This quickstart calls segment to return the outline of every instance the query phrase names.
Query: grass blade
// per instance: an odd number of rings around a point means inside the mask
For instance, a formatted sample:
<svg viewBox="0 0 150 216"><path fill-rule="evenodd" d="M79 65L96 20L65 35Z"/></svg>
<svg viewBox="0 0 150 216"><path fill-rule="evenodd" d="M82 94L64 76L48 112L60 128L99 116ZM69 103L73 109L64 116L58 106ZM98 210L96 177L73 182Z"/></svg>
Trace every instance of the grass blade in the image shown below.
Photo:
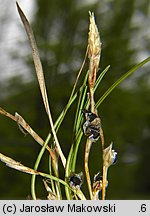
<svg viewBox="0 0 150 216"><path fill-rule="evenodd" d="M128 77L131 75L138 69L150 61L150 57L147 58L138 64L136 65L132 68L126 73L122 76L108 89L98 101L96 104L96 108L98 108L100 105L113 90Z"/></svg>
<svg viewBox="0 0 150 216"><path fill-rule="evenodd" d="M48 116L50 122L51 128L58 150L63 166L65 167L66 163L66 160L61 148L55 131L53 122L49 106L48 98L47 93L44 77L44 75L41 62L40 59L38 50L34 36L32 29L25 15L21 9L18 3L15 4L17 4L17 8L20 16L25 28L26 32L28 36L29 40L32 50L32 54L34 63L37 76L43 101L46 112Z"/></svg>

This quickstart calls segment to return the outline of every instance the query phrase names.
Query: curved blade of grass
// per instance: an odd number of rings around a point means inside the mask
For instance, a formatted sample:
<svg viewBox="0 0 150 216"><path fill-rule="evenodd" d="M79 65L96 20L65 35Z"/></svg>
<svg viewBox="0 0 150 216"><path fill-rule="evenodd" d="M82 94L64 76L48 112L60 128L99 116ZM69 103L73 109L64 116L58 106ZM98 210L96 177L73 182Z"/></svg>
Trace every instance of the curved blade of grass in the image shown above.
<svg viewBox="0 0 150 216"><path fill-rule="evenodd" d="M53 158L49 157L49 174L52 175L52 159ZM51 178L51 183L50 181L52 191L55 195L56 194L55 185L54 186L54 182Z"/></svg>
<svg viewBox="0 0 150 216"><path fill-rule="evenodd" d="M43 145L38 155L34 166L34 170L37 170L40 163L42 157L45 151L47 145L49 141L49 135L48 135L46 140ZM35 185L36 175L32 175L31 180L31 193L33 200L36 200Z"/></svg>
<svg viewBox="0 0 150 216"><path fill-rule="evenodd" d="M110 67L110 65L108 65L100 74L97 79L95 85L94 90L95 92L100 83L103 78L109 69Z"/></svg>
<svg viewBox="0 0 150 216"><path fill-rule="evenodd" d="M81 144L81 139L83 135L83 132L81 128L80 127L78 134L77 135L77 139L73 153L73 159L71 168L74 172L76 165L77 155L79 147L80 142Z"/></svg>
<svg viewBox="0 0 150 216"><path fill-rule="evenodd" d="M44 143L44 144L41 149L36 159L35 165L34 166L34 170L37 170L39 166L41 160L46 148L48 143L50 139L50 134L48 134L48 135ZM33 199L36 200L35 185L36 175L32 175L31 182L31 194ZM60 197L61 197L61 191L58 190L61 188L57 187L57 196ZM54 185L52 184L53 185L53 189L54 189Z"/></svg>
<svg viewBox="0 0 150 216"><path fill-rule="evenodd" d="M76 123L75 127L75 131L74 134L75 132L75 136L78 131L81 124L82 118L82 111L84 107L86 97L87 93L87 86L85 86L85 88L83 92L80 96L79 101L77 113L77 119L75 123Z"/></svg>
<svg viewBox="0 0 150 216"><path fill-rule="evenodd" d="M67 187L71 190L72 190L68 184L64 181L63 180L52 175L40 172L38 172L39 174L40 175L47 178L51 179L60 183L66 187Z"/></svg>
<svg viewBox="0 0 150 216"><path fill-rule="evenodd" d="M80 88L79 91L79 98L76 112L74 125L74 129L73 131L76 138L76 133L78 125L78 117L80 112L80 116L82 111L84 101L85 99L87 88L86 84L88 77L88 71L83 82L83 85L81 85L85 88ZM73 171L71 167L72 165L73 154L74 146L74 142L71 146L71 147L67 160L65 172L65 176L67 177L69 176L71 171ZM70 190L67 188L65 188L66 195L67 199L71 200L72 199L72 195ZM82 105L80 105L81 103L82 101Z"/></svg>
<svg viewBox="0 0 150 216"><path fill-rule="evenodd" d="M32 49L32 54L34 63L37 76L40 89L44 105L46 112L48 116L51 128L58 150L63 166L65 167L66 163L66 159L63 153L57 137L56 132L54 128L54 126L50 109L48 99L47 93L44 76L43 70L38 50L33 32L28 20L27 19L25 15L17 2L16 1L17 8L21 19L26 31L30 44L30 45Z"/></svg>
<svg viewBox="0 0 150 216"><path fill-rule="evenodd" d="M65 176L66 182L68 177L69 177L70 173L71 169L70 171L70 166L72 163L73 148L73 145L72 145L68 156L66 166L65 172ZM65 187L66 198L69 200L72 200L73 198L72 193L71 195L71 190L68 189L70 188Z"/></svg>
<svg viewBox="0 0 150 216"><path fill-rule="evenodd" d="M76 135L76 133L78 126L76 126L80 124L78 124L78 120L79 112L81 116L81 114L85 97L86 95L87 88L86 84L88 77L88 72L87 72L85 77L83 83L78 92L79 92L79 97L77 107L75 118L74 124L74 128L73 130L75 137ZM65 172L65 176L67 177L69 176L71 171L72 171L71 165L72 165L73 154L74 148L74 142L71 146L70 151L68 155L66 166ZM66 196L68 200L72 199L72 194L71 196L70 190L67 189L69 188L65 188ZM80 105L81 103L82 101L82 105Z"/></svg>
<svg viewBox="0 0 150 216"><path fill-rule="evenodd" d="M75 135L78 130L79 125L81 117L82 111L84 104L85 99L87 92L87 88L86 84L88 77L88 72L87 72L84 80L83 83L84 88L80 88L79 91L79 97L77 106L75 118L74 125L74 133Z"/></svg>
<svg viewBox="0 0 150 216"><path fill-rule="evenodd" d="M96 104L96 108L98 108L100 105L113 90L128 77L131 75L138 69L150 61L150 57L147 58L138 64L136 65L132 68L126 73L122 76L108 89L98 101Z"/></svg>

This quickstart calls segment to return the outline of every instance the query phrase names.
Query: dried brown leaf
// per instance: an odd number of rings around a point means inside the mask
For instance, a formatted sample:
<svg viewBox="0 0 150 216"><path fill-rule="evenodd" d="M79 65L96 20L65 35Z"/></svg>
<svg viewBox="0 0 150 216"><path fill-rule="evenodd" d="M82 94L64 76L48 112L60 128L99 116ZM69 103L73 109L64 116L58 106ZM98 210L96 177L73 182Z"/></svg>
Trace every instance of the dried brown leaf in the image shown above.
<svg viewBox="0 0 150 216"><path fill-rule="evenodd" d="M33 137L35 141L39 143L39 144L43 146L44 142L42 138L35 132L23 118L24 117L20 116L16 111L15 116L12 115L2 108L0 106L0 114L4 115L9 118L16 122L17 122L18 126L19 125ZM53 159L54 157L54 155L52 151L49 146L46 146L46 148L49 152L52 157Z"/></svg>
<svg viewBox="0 0 150 216"><path fill-rule="evenodd" d="M25 28L27 35L29 39L32 50L33 59L37 76L41 92L45 108L48 115L49 115L49 105L47 95L45 83L43 71L42 66L40 59L38 50L34 36L32 29L25 15L21 9L18 3L16 3L17 5L18 11Z"/></svg>
<svg viewBox="0 0 150 216"><path fill-rule="evenodd" d="M6 163L6 165L12 168L20 171L23 172L30 174L35 174L37 175L41 174L37 171L25 166L22 164L16 161L11 158L4 155L0 153L0 160L5 163Z"/></svg>
<svg viewBox="0 0 150 216"><path fill-rule="evenodd" d="M2 108L0 106L0 114L4 115L15 121L16 121L16 118L12 115Z"/></svg>
<svg viewBox="0 0 150 216"><path fill-rule="evenodd" d="M64 168L66 164L66 158L65 158L61 148L55 131L53 122L50 110L48 99L45 82L44 77L44 75L42 65L40 59L38 50L33 32L31 27L25 15L17 2L16 1L18 11L25 28L32 50L32 54L34 63L37 76L41 92L43 101L44 103L45 109L49 119L52 131L60 157L62 161Z"/></svg>
<svg viewBox="0 0 150 216"><path fill-rule="evenodd" d="M16 120L18 124L22 126L34 139L41 145L43 145L44 142L42 138L35 132L23 118L24 117L20 116L16 111L15 116Z"/></svg>

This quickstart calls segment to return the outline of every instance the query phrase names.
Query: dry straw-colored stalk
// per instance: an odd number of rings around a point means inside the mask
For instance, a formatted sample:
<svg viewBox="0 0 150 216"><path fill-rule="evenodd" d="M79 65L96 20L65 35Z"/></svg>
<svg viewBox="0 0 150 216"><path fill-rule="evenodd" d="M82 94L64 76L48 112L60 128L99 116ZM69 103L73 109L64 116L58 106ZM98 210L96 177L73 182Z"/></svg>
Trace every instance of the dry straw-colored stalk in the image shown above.
<svg viewBox="0 0 150 216"><path fill-rule="evenodd" d="M88 188L90 196L90 198L91 200L93 196L92 191L91 182L89 170L88 164L88 160L90 151L92 145L92 141L91 140L87 138L85 150L84 161L84 165L86 177L87 183Z"/></svg>

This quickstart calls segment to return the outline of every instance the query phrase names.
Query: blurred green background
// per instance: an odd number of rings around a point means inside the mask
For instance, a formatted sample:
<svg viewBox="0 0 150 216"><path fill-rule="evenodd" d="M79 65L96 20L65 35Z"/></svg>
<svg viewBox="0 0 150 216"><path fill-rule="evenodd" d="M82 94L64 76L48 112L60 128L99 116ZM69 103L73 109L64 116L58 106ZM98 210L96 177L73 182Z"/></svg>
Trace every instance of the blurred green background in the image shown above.
<svg viewBox="0 0 150 216"><path fill-rule="evenodd" d="M96 93L96 100L122 75L137 63L143 60L150 55L150 2L146 0L105 0L93 1L65 0L61 1L55 0L38 0L34 2L32 18L32 25L38 46L43 66L47 86L50 104L54 122L67 103L75 79L83 60L87 45L88 29L89 22L88 17L88 11L94 11L96 18L96 22L100 32L102 44L102 53L100 67L101 72L106 66L111 65L111 67L101 83ZM150 77L149 70L150 64L147 64L121 84L101 105L98 111L102 121L105 138L107 146L112 140L114 143L114 147L118 154L118 161L116 165L111 167L108 174L109 180L109 186L107 190L107 199L150 199L150 115ZM18 26L25 36L25 40L18 39L15 46L19 47L19 52L10 52L13 62L21 58L23 63L22 70L28 69L31 75L26 78L25 74L21 75L19 70L12 68L15 72L15 76L11 76L6 80L0 79L0 106L13 114L17 112L22 115L35 131L44 139L45 139L49 131L49 124L46 116L38 86L30 50L26 36L14 5L13 5L15 14L17 18ZM40 147L29 135L25 136L22 134L15 123L3 116L0 116L0 152L30 167L33 167L40 148ZM9 168L0 161L0 199L27 199L30 194L30 184L31 176ZM67 156L72 140L72 132L76 103L69 111L58 134L59 139L65 154ZM99 161L101 157L99 144L97 143L92 146L90 158L90 167L92 176L99 171ZM77 166L77 172L83 171L83 159L85 143L85 139L82 139ZM43 199L47 196L42 182L42 178L39 177L36 184L38 197ZM44 172L48 172L48 154L46 152L41 162L39 169ZM9 25L4 25L6 20L1 18L1 22L5 28L0 27L0 32L4 31ZM3 72L9 66L6 61L0 73L3 77ZM1 56L5 53L5 49L9 44L3 44L4 49L0 51ZM9 23L9 16L7 13L7 20ZM86 73L87 65L86 66L83 73ZM9 4L15 4L13 1Z"/></svg>

